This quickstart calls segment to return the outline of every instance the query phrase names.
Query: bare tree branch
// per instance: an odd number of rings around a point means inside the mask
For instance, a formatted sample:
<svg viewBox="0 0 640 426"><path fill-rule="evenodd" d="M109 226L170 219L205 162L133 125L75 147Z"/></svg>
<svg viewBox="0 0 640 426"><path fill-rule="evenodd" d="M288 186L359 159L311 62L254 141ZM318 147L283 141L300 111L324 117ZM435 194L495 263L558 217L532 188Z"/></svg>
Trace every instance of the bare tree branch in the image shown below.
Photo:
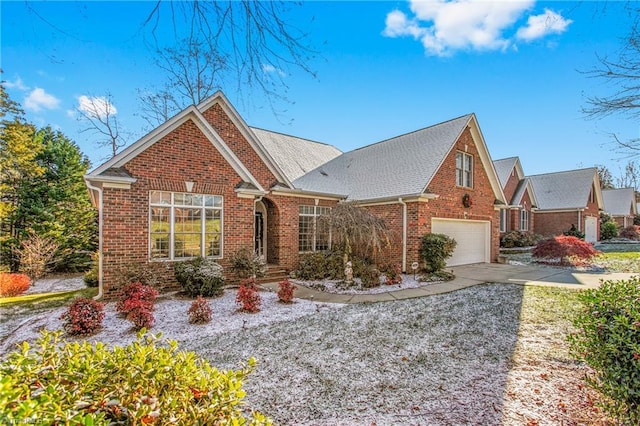
<svg viewBox="0 0 640 426"><path fill-rule="evenodd" d="M80 130L82 133L89 132L95 135L97 139L96 142L99 147L109 147L113 156L115 156L120 148L126 145L127 139L125 134L121 129L116 116L117 110L113 104L111 94L109 92L104 96L80 96L79 105L75 110L80 114L79 120L84 122L87 126Z"/></svg>

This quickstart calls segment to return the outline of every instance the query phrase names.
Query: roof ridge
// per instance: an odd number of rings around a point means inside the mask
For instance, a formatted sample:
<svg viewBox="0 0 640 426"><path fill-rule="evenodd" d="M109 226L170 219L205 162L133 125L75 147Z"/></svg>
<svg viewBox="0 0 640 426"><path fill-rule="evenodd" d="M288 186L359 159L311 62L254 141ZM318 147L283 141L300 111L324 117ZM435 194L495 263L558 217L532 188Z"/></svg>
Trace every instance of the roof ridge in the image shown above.
<svg viewBox="0 0 640 426"><path fill-rule="evenodd" d="M354 149L345 153L345 154L354 152L371 147L393 140L420 132L458 120L466 117L470 117L474 115L474 113L468 113L455 118L444 121L437 123L412 131L404 133L382 140L360 147Z"/></svg>
<svg viewBox="0 0 640 426"><path fill-rule="evenodd" d="M554 172L550 172L531 175L526 175L525 178L537 177L540 176L551 175L569 173L584 171L590 170L597 171L597 167L588 167L586 168L574 169Z"/></svg>

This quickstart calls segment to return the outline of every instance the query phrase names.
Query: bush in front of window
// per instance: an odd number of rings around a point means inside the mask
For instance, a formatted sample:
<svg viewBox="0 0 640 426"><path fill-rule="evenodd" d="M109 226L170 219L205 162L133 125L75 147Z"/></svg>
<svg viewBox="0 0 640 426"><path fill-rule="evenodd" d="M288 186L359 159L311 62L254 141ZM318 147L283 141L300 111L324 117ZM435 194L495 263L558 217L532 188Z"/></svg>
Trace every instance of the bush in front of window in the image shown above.
<svg viewBox="0 0 640 426"><path fill-rule="evenodd" d="M255 253L247 247L240 249L231 255L231 270L238 278L263 277L266 272L266 264L263 258Z"/></svg>
<svg viewBox="0 0 640 426"><path fill-rule="evenodd" d="M434 273L444 270L446 266L446 260L452 256L457 244L455 240L446 235L430 233L423 235L421 244L420 255L424 272L429 273Z"/></svg>
<svg viewBox="0 0 640 426"><path fill-rule="evenodd" d="M332 251L324 252L318 251L316 252L301 254L299 258L299 264L297 269L294 273L295 277L302 280L340 279L344 279L344 266L342 253L338 251ZM354 276L356 270L354 266Z"/></svg>
<svg viewBox="0 0 640 426"><path fill-rule="evenodd" d="M201 296L204 297L211 297L220 296L223 292L223 288L225 283L225 279L222 266L211 259L200 257L174 264L174 272L176 279L188 296L193 297Z"/></svg>
<svg viewBox="0 0 640 426"><path fill-rule="evenodd" d="M535 246L543 237L530 231L510 231L503 236L500 241L500 246L504 248L524 247L528 247Z"/></svg>

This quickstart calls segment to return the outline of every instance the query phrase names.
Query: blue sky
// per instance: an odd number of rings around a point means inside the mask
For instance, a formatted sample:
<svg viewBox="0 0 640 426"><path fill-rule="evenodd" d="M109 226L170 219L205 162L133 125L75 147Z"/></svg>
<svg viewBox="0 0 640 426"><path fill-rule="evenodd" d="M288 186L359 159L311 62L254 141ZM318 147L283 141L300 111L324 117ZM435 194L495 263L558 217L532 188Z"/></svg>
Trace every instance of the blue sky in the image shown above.
<svg viewBox="0 0 640 426"><path fill-rule="evenodd" d="M606 164L616 176L627 161L614 151L609 133L616 133L625 139L640 136L637 122L612 116L605 120L587 120L581 111L587 95L610 93L606 85L583 74L598 64L596 55L616 57L633 20L624 8L625 2L458 1L402 2L308 2L291 10L286 20L309 32L309 41L321 55L310 64L318 78L296 70L285 76L290 102L275 104L283 113L276 117L262 93L243 91L241 98L232 87L222 88L249 125L328 143L346 151L475 111L493 159L519 155L527 175ZM141 24L154 2L1 2L0 62L7 92L24 106L29 120L40 126L50 124L77 142L95 166L104 160L109 151L97 149L72 112L88 99L110 92L120 125L130 132L130 143L143 135L144 123L138 115L137 90L162 83L160 75L153 70L151 53L140 38Z"/></svg>

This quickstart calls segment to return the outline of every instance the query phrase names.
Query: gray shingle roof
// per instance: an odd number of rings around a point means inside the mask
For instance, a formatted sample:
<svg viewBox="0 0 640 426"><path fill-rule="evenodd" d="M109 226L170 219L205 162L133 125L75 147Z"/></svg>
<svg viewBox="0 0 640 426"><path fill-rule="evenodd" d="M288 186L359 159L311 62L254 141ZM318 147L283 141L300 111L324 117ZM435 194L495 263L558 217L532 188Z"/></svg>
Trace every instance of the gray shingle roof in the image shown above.
<svg viewBox="0 0 640 426"><path fill-rule="evenodd" d="M530 176L526 177L531 181L534 192L538 202L537 207L541 210L577 209L586 207L594 179L597 172L596 168L589 168L585 169L544 174Z"/></svg>
<svg viewBox="0 0 640 426"><path fill-rule="evenodd" d="M348 200L368 200L388 197L419 194L423 192L451 149L454 143L468 124L473 115L469 114L449 121L348 152L339 156L295 180L292 184L297 188L309 191L348 195Z"/></svg>
<svg viewBox="0 0 640 426"><path fill-rule="evenodd" d="M623 188L619 189L614 189L602 190L604 210L611 215L616 216L626 216L631 214L632 208L635 212L635 193L633 188Z"/></svg>
<svg viewBox="0 0 640 426"><path fill-rule="evenodd" d="M513 169L518 161L518 157L511 157L503 159L495 160L494 159L493 163L499 180L502 188L504 189L507 183Z"/></svg>
<svg viewBox="0 0 640 426"><path fill-rule="evenodd" d="M308 172L342 154L340 150L334 146L292 136L256 128L250 128L258 140L273 159L281 170L291 182Z"/></svg>

